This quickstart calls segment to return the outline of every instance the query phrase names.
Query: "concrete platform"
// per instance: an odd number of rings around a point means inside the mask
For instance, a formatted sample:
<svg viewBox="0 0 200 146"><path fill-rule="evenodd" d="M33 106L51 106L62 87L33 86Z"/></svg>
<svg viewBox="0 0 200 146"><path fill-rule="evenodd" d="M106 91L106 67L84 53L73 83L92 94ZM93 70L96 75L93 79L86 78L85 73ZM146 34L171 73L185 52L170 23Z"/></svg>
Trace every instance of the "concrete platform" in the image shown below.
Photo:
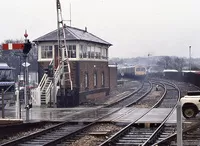
<svg viewBox="0 0 200 146"><path fill-rule="evenodd" d="M74 108L47 108L33 107L32 109L31 107L29 114L30 114L29 119L32 121L49 121L47 120L54 121L63 121L70 117L74 115L77 115L82 113L88 111L94 110L99 108L100 107L90 108L82 108L84 107L78 108L80 107ZM10 108L5 109L5 118L8 119L16 119L17 117L16 113L16 109L14 105L13 107L8 107ZM25 121L25 110L26 109L22 108L21 113L21 119L24 119ZM1 109L0 112L0 118L1 120L2 113Z"/></svg>
<svg viewBox="0 0 200 146"><path fill-rule="evenodd" d="M87 107L65 108L45 108L35 107L30 110L30 120L33 121L64 121L69 120L67 121L86 122L91 122L101 117L102 116L112 112L119 109L120 108L104 108L100 109L100 105L99 107ZM135 121L146 112L150 109L147 108L123 108L117 112L101 120L104 121L116 122L129 123ZM171 108L156 108L140 119L137 123L159 123L163 121L166 115L170 112ZM15 107L9 107L9 108L5 110L5 118L8 119L16 119L16 111ZM167 123L176 123L176 110L175 110L168 120ZM25 119L25 109L22 109L22 119ZM1 112L0 110L0 120L1 118ZM183 116L183 118L183 123L185 120Z"/></svg>
<svg viewBox="0 0 200 146"><path fill-rule="evenodd" d="M119 122L127 123L131 123L132 121L136 121L135 120L146 112L148 111L148 109L142 108L141 109L137 108L124 108L115 113L104 119L101 120L104 121Z"/></svg>
<svg viewBox="0 0 200 146"><path fill-rule="evenodd" d="M150 109L146 108L124 108L119 111L115 113L104 119L101 120L103 121L120 122L126 123L130 123L134 121L135 121L146 112ZM137 123L161 123L169 112L171 111L171 108L155 108L146 115L136 122ZM167 123L176 123L177 121L176 116L176 109L172 114L167 121ZM185 119L183 116L183 121L184 123Z"/></svg>
<svg viewBox="0 0 200 146"><path fill-rule="evenodd" d="M6 125L11 124L9 125L15 124L19 124L24 122L20 119L0 119L0 127L2 125Z"/></svg>
<svg viewBox="0 0 200 146"><path fill-rule="evenodd" d="M137 123L162 123L160 122L164 121L165 117L169 114L172 109L170 108L155 108L153 109L146 115L140 119Z"/></svg>

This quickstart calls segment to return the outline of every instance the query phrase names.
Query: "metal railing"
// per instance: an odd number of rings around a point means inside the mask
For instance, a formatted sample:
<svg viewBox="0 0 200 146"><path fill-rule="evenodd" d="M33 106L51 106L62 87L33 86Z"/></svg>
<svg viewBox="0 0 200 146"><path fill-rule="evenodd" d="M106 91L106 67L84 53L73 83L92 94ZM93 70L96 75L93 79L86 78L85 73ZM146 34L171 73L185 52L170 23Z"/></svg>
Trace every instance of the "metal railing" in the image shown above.
<svg viewBox="0 0 200 146"><path fill-rule="evenodd" d="M36 87L38 88L31 89L30 92L31 100L33 105L40 106L41 105L41 101L40 98L37 98L41 96L40 87Z"/></svg>
<svg viewBox="0 0 200 146"><path fill-rule="evenodd" d="M52 81L51 81L46 91L45 92L46 99L46 103L47 105L50 101L51 94L52 88L53 86Z"/></svg>
<svg viewBox="0 0 200 146"><path fill-rule="evenodd" d="M57 84L60 79L60 76L62 72L62 67L59 65L56 70L54 75L55 79L55 86Z"/></svg>
<svg viewBox="0 0 200 146"><path fill-rule="evenodd" d="M43 89L43 88L46 82L47 76L47 74L45 73L42 78L38 86L39 87L41 88L39 89Z"/></svg>
<svg viewBox="0 0 200 146"><path fill-rule="evenodd" d="M47 74L45 72L37 88L33 90L32 91L32 96L31 94L32 99L35 103L37 105L41 104L41 95L44 89L47 84L47 82L51 79L49 79ZM48 86L46 90L45 91L45 97L46 103L47 105L50 101L50 99L52 95L51 93L54 87L53 82L51 81ZM60 77L62 72L62 67L63 66L59 65L54 73L55 85L56 86L58 85L56 84L60 81ZM51 65L53 64L53 60L48 64ZM56 87L56 96L58 91L58 90Z"/></svg>
<svg viewBox="0 0 200 146"><path fill-rule="evenodd" d="M55 84L54 86L53 83L52 81L51 81L47 88L45 92L46 100L46 104L47 104L52 101L50 101L50 99L54 99L50 97L54 94L52 94L52 90L55 88L53 87L56 86L56 94L54 95L57 95L58 89L57 88L57 84L59 80L60 82L60 76L62 72L62 67L59 65L56 70L54 74Z"/></svg>

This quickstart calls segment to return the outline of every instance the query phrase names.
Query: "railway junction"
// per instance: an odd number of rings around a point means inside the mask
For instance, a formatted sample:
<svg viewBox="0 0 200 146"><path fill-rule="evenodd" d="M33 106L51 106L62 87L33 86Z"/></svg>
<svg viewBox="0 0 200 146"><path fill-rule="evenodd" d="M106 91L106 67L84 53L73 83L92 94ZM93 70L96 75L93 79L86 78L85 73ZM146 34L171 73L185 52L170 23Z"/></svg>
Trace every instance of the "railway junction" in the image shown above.
<svg viewBox="0 0 200 146"><path fill-rule="evenodd" d="M198 90L196 86L192 87L180 82L173 82L165 80L154 79L150 79L143 82L130 81L125 81L123 85L118 86L119 89L114 92L110 95L109 99L100 102L96 105L82 105L72 108L43 108L35 107L30 110L30 122L13 124L1 125L1 131L8 129L4 132L1 132L0 139L0 144L3 145L67 145L75 146L82 145L150 145L177 145L176 135L177 129L177 117L176 110L177 102L180 98L181 93L184 93L187 88L190 87L190 90ZM197 118L188 119L182 118L183 126L183 145L197 145L198 141L198 119L200 118L197 114ZM5 110L5 116L8 118L15 118L15 107L11 107ZM25 116L25 110L22 114L22 117ZM192 137L196 136L196 140ZM159 84L159 90L157 88Z"/></svg>
<svg viewBox="0 0 200 146"><path fill-rule="evenodd" d="M27 33L25 33L25 43L16 47L14 44L4 44L3 49L9 50L22 48L25 60L24 81L24 93L25 105L23 105L21 113L17 110L15 106L7 107L3 110L1 116L6 118L0 120L0 146L33 146L37 145L48 146L53 145L63 146L67 145L72 146L95 146L126 145L131 146L170 145L174 146L178 145L193 146L199 145L200 136L199 133L199 115L194 118L186 119L182 117L181 113L180 99L189 90L200 90L195 86L189 86L185 83L155 78L146 78L146 73L145 68L139 66L127 69L128 74L120 73L124 75L132 76L134 68L134 76L142 76L143 81L137 82L132 80L122 81L124 83L117 86L117 67L108 64L108 49L112 44L88 32L86 26L85 30L65 25L62 15L60 0L56 0L57 20L57 29L38 38L33 41L38 46L38 71L40 83L36 89L31 92L32 103L29 102L28 81L27 56L31 48L31 44L27 38ZM17 97L18 104L21 100Z"/></svg>

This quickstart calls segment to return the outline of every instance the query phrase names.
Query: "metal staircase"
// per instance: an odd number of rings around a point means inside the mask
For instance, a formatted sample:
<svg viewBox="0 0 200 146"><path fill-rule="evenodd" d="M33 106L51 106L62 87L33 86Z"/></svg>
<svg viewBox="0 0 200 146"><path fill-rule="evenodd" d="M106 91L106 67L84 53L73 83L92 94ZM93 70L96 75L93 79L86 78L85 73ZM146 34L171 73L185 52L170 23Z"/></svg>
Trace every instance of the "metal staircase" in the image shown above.
<svg viewBox="0 0 200 146"><path fill-rule="evenodd" d="M52 78L48 77L47 77L44 85L42 89L41 90L41 105L45 105L49 103L47 102L51 102L47 100L48 98L48 96L52 96L48 94L50 94L52 86Z"/></svg>

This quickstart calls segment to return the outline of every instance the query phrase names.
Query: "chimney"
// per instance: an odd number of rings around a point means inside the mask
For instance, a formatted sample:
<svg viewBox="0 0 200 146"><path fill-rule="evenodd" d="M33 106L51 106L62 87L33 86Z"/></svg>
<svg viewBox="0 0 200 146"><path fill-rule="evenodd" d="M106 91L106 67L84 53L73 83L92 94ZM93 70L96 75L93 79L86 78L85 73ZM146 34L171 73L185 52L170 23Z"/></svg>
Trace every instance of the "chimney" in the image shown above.
<svg viewBox="0 0 200 146"><path fill-rule="evenodd" d="M87 27L85 27L85 32L87 32Z"/></svg>

